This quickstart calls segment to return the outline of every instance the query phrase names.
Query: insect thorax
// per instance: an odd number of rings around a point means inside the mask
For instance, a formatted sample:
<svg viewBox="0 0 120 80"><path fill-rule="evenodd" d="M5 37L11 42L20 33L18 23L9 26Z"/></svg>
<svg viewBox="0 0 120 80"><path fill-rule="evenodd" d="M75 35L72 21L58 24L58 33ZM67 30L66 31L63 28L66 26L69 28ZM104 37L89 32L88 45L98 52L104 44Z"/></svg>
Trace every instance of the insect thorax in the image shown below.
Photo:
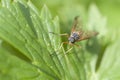
<svg viewBox="0 0 120 80"><path fill-rule="evenodd" d="M69 40L70 43L75 43L80 37L78 33L77 32L73 32L75 33L72 33L68 40Z"/></svg>

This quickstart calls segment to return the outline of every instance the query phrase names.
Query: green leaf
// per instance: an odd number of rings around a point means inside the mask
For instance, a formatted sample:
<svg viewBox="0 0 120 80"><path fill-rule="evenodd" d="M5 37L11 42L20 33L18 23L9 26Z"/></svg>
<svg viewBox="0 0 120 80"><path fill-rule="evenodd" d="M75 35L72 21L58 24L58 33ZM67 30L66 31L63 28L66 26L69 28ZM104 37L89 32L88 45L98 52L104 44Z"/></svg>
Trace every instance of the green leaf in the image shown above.
<svg viewBox="0 0 120 80"><path fill-rule="evenodd" d="M57 34L60 34L60 30L65 30L61 32L63 32L66 30L65 27L59 25L59 17L57 16L53 18L49 10L45 4L40 10L38 7L37 1L23 0L1 0L0 9L0 66L0 79L5 80L9 80L7 79L14 80L59 80L119 80L119 74L120 74L118 69L120 68L119 61L119 43L119 29L115 32L107 27L107 20L99 11L96 5L94 4L91 5L88 12L88 23L86 27L87 30L95 30L99 32L99 34L97 37L93 38L88 41L82 41L75 44L81 45L81 48L74 46L71 48L68 44L66 49L66 46L64 50L64 48L61 44L61 37L54 34L49 33L53 32ZM68 20L71 21L71 17L78 15L79 13L84 13L84 10L83 5L80 5L72 2L69 4L66 2L60 11L64 16L62 16L64 20L66 18L65 14L69 14ZM74 4L76 9L72 8L72 9L68 6L72 4ZM36 4L37 6L34 5Z"/></svg>
<svg viewBox="0 0 120 80"><path fill-rule="evenodd" d="M59 37L57 38L53 36L53 35L49 33L51 31L59 33L58 17L57 16L54 20L50 17L49 16L50 14L47 8L45 7L44 6L41 12L29 1L27 3L20 1L13 1L12 4L8 2L4 1L2 1L4 4L9 3L9 5L3 5L5 6L0 9L0 37L7 43L2 46L3 47L8 51L14 55L15 55L23 60L28 62L30 64L40 72L40 75L45 76L42 78L51 79L59 79L62 74L62 66L58 66L61 65L61 64L58 58L53 59L51 55L54 51L55 54L57 52L54 50L58 48L58 44L60 44L60 39ZM41 14L45 14L46 15L41 15ZM38 73L37 70L36 73ZM20 76L22 75L21 73ZM21 55L23 56L20 56ZM29 75L29 72L28 73Z"/></svg>
<svg viewBox="0 0 120 80"><path fill-rule="evenodd" d="M87 72L88 74L88 80L119 80L120 76L119 70L118 70L120 67L119 63L120 59L119 57L118 59L120 50L119 44L120 42L119 43L119 38L117 37L120 37L114 34L118 34L119 28L115 33L115 29L108 29L108 27L106 27L106 22L105 18L101 15L97 8L93 3L90 8L89 15L90 18L88 19L90 20L88 28L92 28L97 30L99 33L98 38L99 36L100 41L99 42L100 44L96 47L95 51L98 47L99 48L98 55L95 54L92 58L90 62L90 69L89 67ZM89 70L90 72L90 73L88 72ZM113 39L114 37L114 41Z"/></svg>
<svg viewBox="0 0 120 80"><path fill-rule="evenodd" d="M10 54L10 52L7 52L4 48L0 47L0 78L3 80L9 80L7 79L14 80L31 80L36 79L36 80L40 78L40 72L38 72L37 68L36 68L29 64L24 61L21 60Z"/></svg>
<svg viewBox="0 0 120 80"><path fill-rule="evenodd" d="M84 68L83 63L79 58L78 56L75 56L75 54L69 55L71 56L66 55L66 52L63 47L60 48L61 43L61 39L60 36L57 36L53 34L48 33L51 32L53 32L59 34L60 32L59 23L59 19L60 18L56 17L53 19L45 4L44 6L41 10L41 11L37 8L29 1L27 3L23 1L14 1L10 3L2 1L6 4L6 3L10 5L5 5L5 6L0 9L0 23L1 21L0 28L0 36L3 41L1 47L5 50L21 59L22 60L27 62L28 63L24 65L30 64L27 66L31 65L33 68L37 69L36 74L39 73L37 77L37 78L54 80L55 79L64 79L68 80L73 79L80 79L85 80L85 72ZM27 79L23 77L22 78L22 74L18 72L19 76L16 77L18 78ZM24 75L25 77L28 75ZM13 61L15 60L12 61L15 63L17 63ZM29 72L25 72L28 73L29 75Z"/></svg>
<svg viewBox="0 0 120 80"><path fill-rule="evenodd" d="M120 57L119 59L120 53L119 55L120 49L119 51L120 48L118 44L120 43L119 40L115 40L117 41L115 42L108 47L107 48L104 54L100 67L98 71L97 72L98 76L100 79L98 80L103 80L107 79L112 80L119 80L120 78L120 74L119 70L120 66L119 61L120 63Z"/></svg>
<svg viewBox="0 0 120 80"><path fill-rule="evenodd" d="M90 30L95 30L99 31L99 35L97 36L101 37L107 34L107 26L106 28L107 24L107 18L102 15L101 14L98 9L96 5L95 4L91 4L89 8L88 19L88 23L87 28Z"/></svg>

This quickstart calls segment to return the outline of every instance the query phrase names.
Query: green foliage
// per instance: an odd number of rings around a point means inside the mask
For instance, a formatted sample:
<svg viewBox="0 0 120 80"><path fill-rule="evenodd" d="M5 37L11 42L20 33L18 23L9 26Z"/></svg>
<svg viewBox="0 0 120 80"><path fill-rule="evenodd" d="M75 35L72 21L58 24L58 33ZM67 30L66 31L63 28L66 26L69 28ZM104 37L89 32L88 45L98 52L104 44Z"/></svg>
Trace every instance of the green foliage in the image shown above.
<svg viewBox="0 0 120 80"><path fill-rule="evenodd" d="M46 5L43 5L44 1L39 2L41 1L36 0L1 0L0 7L0 79L3 80L119 80L120 74L119 70L120 66L119 62L120 60L119 55L120 57L119 51L120 53L119 44L120 44L119 40L120 40L119 36L119 32L120 28L115 28L107 27L107 18L102 15L99 11L95 4L91 4L89 7L88 12L82 7L86 7L83 5L78 4L79 1L75 0L74 2L71 1L69 5L67 0L66 0L62 2L58 0L54 1L51 0L51 3L48 4L47 0L44 2L49 5L52 11L52 14L55 14L54 10L59 9L59 14L62 22L59 22L59 17L57 16L53 18ZM71 22L74 16L79 15L83 18L84 24L88 24L86 25L82 25L88 30L95 30L99 32L99 34L97 37L93 38L88 41L78 42L77 44L81 45L82 48L80 49L74 46L70 51L69 44L66 48L66 46L62 47L61 45L62 41L61 42L61 37L50 33L48 32L53 32L59 34L61 29L61 32L70 32L70 27L65 27L65 26L71 25ZM72 4L75 6L73 8L69 8L70 4ZM55 4L56 7L52 8L51 4ZM63 4L65 5L60 9L62 3ZM63 24L68 21L70 23ZM62 26L60 27L59 23L61 23Z"/></svg>

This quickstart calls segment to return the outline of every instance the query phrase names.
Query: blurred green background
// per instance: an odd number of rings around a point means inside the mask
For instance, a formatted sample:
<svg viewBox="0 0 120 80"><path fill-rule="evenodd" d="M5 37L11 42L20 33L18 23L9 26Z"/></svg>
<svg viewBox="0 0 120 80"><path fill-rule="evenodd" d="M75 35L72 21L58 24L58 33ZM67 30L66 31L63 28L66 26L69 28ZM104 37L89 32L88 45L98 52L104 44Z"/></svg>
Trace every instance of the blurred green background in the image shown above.
<svg viewBox="0 0 120 80"><path fill-rule="evenodd" d="M52 80L74 80L72 79L81 80L119 80L120 78L120 63L119 65L120 59L120 26L120 0L0 0L0 56L0 80L47 80L45 79ZM69 57L67 58L59 59L52 57L52 58L48 55L46 54L52 53L53 49L53 48L60 47L57 45L61 43L61 37L53 37L55 36L43 32L51 29L50 28L58 33L60 29L60 33L70 33L71 28L73 23L73 20L75 16L80 16L81 20L82 18L82 23L81 23L86 30L94 30L94 29L99 32L99 34L96 38L89 41L81 42L82 47L83 47L80 51L78 48L74 48L70 53L73 53L70 55L66 55ZM43 36L39 42L35 39L36 40L32 42L32 41L35 37L34 31L39 33ZM9 10L14 11L16 11L14 15L17 15L14 20L14 17L10 18L9 14ZM14 27L19 30L18 26L15 25L18 23L20 23L21 32L18 32L14 30ZM36 26L34 28L29 25L23 25L29 23L29 18L33 22L32 26ZM27 9L29 11L30 9L30 13L29 16L22 15L27 13ZM24 39L26 43L22 43L21 44L19 40L16 40L19 38L24 41ZM20 37L21 33L22 32L25 34L22 34L27 40L23 38ZM48 45L44 45L47 43L52 43L54 42L56 44ZM53 42L51 39L49 40L48 36L53 38ZM62 41L68 40L66 38L62 38ZM38 27L40 27L41 27L40 31L38 30L37 32ZM49 15L50 13L52 16L52 20ZM29 32L32 37L27 35ZM41 28L42 23L45 23ZM44 21L47 19L48 23ZM17 37L12 36L15 34ZM77 54L79 53L85 53L83 54ZM22 45L22 44L27 44L23 46ZM14 3L18 1L19 3ZM25 6L21 5L23 4L27 6ZM18 9L18 13L17 14L17 8ZM42 29L46 29L44 30L42 32ZM13 27L10 25L13 24ZM27 22L28 19L28 23L24 23ZM68 68L66 67L71 66ZM20 45L22 46L17 46ZM48 48L48 53L47 51ZM64 54L64 49L63 52ZM29 53L31 52L32 54ZM61 73L63 72L64 74Z"/></svg>
<svg viewBox="0 0 120 80"><path fill-rule="evenodd" d="M72 25L73 20L75 16L80 15L78 16L82 17L83 25L87 25L86 24L86 22L89 20L90 8L93 3L97 8L101 16L105 17L106 19L106 25L107 29L109 29L108 33L109 32L110 34L109 35L113 40L117 38L118 38L119 34L120 33L116 33L119 32L120 28L119 29L120 21L120 0L63 0L65 1L57 0L41 0L39 3L39 0L30 0L39 8L40 8L45 4L47 5L53 16L54 16L58 15L60 19L61 26L62 32L62 33L67 32L69 32L71 28L72 27L68 27ZM93 13L93 18L96 17ZM62 26L64 26L64 30L62 27ZM103 26L99 27L100 28ZM85 21L85 24L84 23ZM102 23L101 24L102 26ZM104 23L103 24L104 26ZM115 35L112 35L113 34Z"/></svg>

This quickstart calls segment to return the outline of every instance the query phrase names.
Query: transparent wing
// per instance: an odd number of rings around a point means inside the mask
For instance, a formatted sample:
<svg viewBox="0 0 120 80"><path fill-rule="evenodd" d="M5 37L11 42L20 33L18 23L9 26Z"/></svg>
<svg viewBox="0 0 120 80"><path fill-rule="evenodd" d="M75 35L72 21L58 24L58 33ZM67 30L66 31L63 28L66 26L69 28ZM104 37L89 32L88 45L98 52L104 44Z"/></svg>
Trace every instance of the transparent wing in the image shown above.
<svg viewBox="0 0 120 80"><path fill-rule="evenodd" d="M78 41L85 40L95 36L98 35L98 32L92 31L90 32L83 32L83 33Z"/></svg>
<svg viewBox="0 0 120 80"><path fill-rule="evenodd" d="M71 33L78 31L82 31L82 28L80 27L81 23L80 25L81 22L79 20L79 16L76 16L74 19L73 25L71 31Z"/></svg>

